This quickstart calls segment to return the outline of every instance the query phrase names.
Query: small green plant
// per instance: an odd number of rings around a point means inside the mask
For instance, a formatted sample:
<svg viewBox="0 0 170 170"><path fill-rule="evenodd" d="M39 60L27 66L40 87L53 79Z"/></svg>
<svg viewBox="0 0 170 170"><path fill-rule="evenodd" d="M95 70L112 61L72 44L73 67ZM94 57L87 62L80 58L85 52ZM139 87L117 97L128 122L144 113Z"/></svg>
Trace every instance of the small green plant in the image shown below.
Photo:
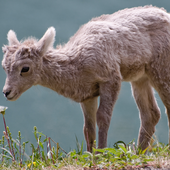
<svg viewBox="0 0 170 170"><path fill-rule="evenodd" d="M33 131L34 136L37 142L36 146L30 142L22 142L22 136L19 130L17 139L13 138L9 128L6 124L5 119L5 112L7 107L0 107L0 112L3 117L5 131L0 142L0 169L38 169L64 169L67 167L74 169L134 169L138 169L151 166L157 168L169 168L170 152L169 145L167 145L160 143L156 140L152 139L149 147L144 150L142 150L136 146L134 140L127 144L126 145L123 141L119 141L114 144L112 148L96 149L96 140L92 153L86 151L83 152L83 141L80 145L76 136L76 144L77 148L73 150L68 153L63 150L58 143L57 144L54 140L40 132L38 130L36 126L34 126ZM32 151L32 153L29 157L25 152L25 147L29 144Z"/></svg>

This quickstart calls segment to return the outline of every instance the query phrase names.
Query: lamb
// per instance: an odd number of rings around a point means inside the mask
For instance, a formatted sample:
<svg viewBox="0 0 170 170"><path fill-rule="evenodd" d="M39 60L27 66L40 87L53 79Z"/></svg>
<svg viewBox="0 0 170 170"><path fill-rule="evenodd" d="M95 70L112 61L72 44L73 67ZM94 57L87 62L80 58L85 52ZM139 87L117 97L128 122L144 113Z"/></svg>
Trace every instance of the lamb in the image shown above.
<svg viewBox="0 0 170 170"><path fill-rule="evenodd" d="M7 35L8 45L3 46L4 58L3 56L2 65L7 75L6 81L3 90L4 95L8 100L13 101L19 98L21 94L34 85L41 85L51 89L64 96L80 103L84 116L84 134L86 141L88 151L92 151L96 137L96 122L98 126L98 148L102 148L107 147L107 135L114 105L117 99L121 86L122 81L131 82L132 92L139 110L141 123L138 140L138 144L143 150L148 147L151 138L155 131L155 127L160 118L160 111L154 96L153 88L157 91L166 108L169 122L170 120L170 61L170 15L163 9L151 6L145 6L121 10L110 15L103 15L93 19L81 27L75 35L64 45L53 48L55 36L55 29L51 26L41 39L29 38L23 41L19 41L14 31L10 30ZM98 98L100 95L100 101L98 107Z"/></svg>

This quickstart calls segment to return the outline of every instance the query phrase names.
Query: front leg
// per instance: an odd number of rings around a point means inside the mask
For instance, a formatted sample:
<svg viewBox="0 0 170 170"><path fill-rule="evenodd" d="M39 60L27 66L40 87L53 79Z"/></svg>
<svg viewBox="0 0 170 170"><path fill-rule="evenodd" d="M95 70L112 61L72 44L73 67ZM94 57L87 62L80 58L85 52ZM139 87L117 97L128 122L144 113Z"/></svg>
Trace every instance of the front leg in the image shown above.
<svg viewBox="0 0 170 170"><path fill-rule="evenodd" d="M84 134L87 146L87 151L88 151L92 152L92 148L94 144L94 140L96 139L96 114L98 106L98 97L93 97L95 98L89 99L81 103L81 107L84 114Z"/></svg>
<svg viewBox="0 0 170 170"><path fill-rule="evenodd" d="M103 148L107 147L107 135L111 119L113 108L116 101L117 100L121 85L121 81L120 78L117 77L113 82L102 83L100 86L100 103L99 108L97 112L97 124L99 129L98 136L98 148Z"/></svg>

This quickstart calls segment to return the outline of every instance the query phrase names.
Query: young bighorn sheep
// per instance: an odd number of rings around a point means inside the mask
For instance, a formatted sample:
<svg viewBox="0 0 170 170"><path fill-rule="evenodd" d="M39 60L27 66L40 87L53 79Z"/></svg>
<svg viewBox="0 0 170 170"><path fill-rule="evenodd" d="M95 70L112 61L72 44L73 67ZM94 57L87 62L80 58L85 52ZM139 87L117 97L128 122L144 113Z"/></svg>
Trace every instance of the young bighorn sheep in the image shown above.
<svg viewBox="0 0 170 170"><path fill-rule="evenodd" d="M14 31L10 30L7 36L9 44L3 47L4 57L2 61L2 65L7 75L6 81L3 90L4 95L7 99L12 101L18 99L21 94L33 85L41 85L49 88L66 97L80 103L84 114L84 133L87 144L87 149L91 152L96 135L96 121L99 129L98 136L98 147L103 148L107 146L107 135L114 105L117 99L120 89L122 80L131 82L133 94L137 104L140 114L141 125L139 133L138 143L142 149L147 148L149 142L155 130L155 126L160 118L160 111L157 105L152 87L156 89L160 96L167 110L168 119L170 120L170 50L170 15L165 10L150 6L141 7L122 10L110 15L103 15L90 21L81 27L75 35L63 46L58 46L55 50L53 47L55 36L55 29L52 27L48 29L44 35L39 41L34 38L28 38L27 40L19 42ZM100 102L98 108L98 96L100 96Z"/></svg>

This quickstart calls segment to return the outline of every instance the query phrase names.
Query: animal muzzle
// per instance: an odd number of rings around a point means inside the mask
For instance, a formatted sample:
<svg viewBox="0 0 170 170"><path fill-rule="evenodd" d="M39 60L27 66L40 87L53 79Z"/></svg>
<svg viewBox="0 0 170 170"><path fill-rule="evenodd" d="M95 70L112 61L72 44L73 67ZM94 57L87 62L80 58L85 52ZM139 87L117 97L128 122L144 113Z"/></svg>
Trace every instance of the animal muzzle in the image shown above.
<svg viewBox="0 0 170 170"><path fill-rule="evenodd" d="M11 90L7 90L9 91L3 91L4 96L7 98L7 97L11 92Z"/></svg>
<svg viewBox="0 0 170 170"><path fill-rule="evenodd" d="M7 100L16 100L16 98L18 95L18 94L12 87L8 86L4 86L3 91L4 96L5 98L6 96Z"/></svg>

